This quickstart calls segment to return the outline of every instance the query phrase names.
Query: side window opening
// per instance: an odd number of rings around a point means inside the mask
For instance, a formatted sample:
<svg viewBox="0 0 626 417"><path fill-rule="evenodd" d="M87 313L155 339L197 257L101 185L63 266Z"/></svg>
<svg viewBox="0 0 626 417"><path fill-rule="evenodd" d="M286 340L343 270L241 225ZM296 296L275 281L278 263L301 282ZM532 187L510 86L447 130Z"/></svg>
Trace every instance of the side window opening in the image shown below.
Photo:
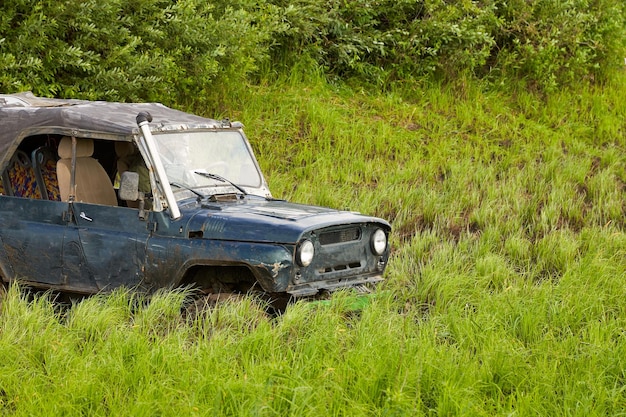
<svg viewBox="0 0 626 417"><path fill-rule="evenodd" d="M25 138L12 156L4 171L0 176L0 194L23 198L59 201L68 201L71 164L71 138L58 135L36 135ZM78 148L78 164L76 176L77 201L117 206L118 200L112 182L117 170L116 165L117 159L112 141L104 140L77 138L80 144Z"/></svg>
<svg viewBox="0 0 626 417"><path fill-rule="evenodd" d="M24 139L17 150L12 156L4 171L0 175L0 194L23 198L57 201L68 201L71 164L71 138L58 135L35 135ZM136 207L138 202L119 201L113 185L119 174L125 170L139 171L144 175L146 190L141 189L144 183L140 184L140 191L144 191L146 196L150 195L149 175L142 158L131 142L115 142L108 140L78 138L78 163L76 179L77 189L77 200L104 205Z"/></svg>

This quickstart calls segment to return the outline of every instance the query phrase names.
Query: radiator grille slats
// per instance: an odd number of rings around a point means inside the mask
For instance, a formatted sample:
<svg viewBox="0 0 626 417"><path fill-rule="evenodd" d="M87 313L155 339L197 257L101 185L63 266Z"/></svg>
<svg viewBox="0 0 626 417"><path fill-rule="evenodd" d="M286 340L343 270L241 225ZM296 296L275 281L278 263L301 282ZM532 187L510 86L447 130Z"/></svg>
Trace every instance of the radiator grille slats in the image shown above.
<svg viewBox="0 0 626 417"><path fill-rule="evenodd" d="M321 245L326 245L356 241L361 238L361 229L357 227L356 227L342 229L324 232L319 235L319 241Z"/></svg>

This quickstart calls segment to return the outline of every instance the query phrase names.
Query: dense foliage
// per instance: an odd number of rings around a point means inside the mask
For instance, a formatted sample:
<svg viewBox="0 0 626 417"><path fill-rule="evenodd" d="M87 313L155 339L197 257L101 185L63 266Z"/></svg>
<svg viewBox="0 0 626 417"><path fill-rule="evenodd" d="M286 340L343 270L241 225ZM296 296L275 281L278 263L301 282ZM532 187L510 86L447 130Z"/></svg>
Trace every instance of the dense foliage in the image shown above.
<svg viewBox="0 0 626 417"><path fill-rule="evenodd" d="M616 63L624 42L624 3L615 0L485 0L485 1L400 0L402 1L377 0L360 2L329 1L321 7L331 8L329 13L317 13L327 20L307 33L306 26L295 17L295 27L305 26L304 33L315 42L305 44L308 50L316 46L317 59L335 71L401 80L415 75L437 75L449 80L462 72L502 80L502 76L527 79L531 84L550 90L559 83L569 82L580 77L591 77L601 74L603 69ZM315 0L310 1L310 5L320 4Z"/></svg>
<svg viewBox="0 0 626 417"><path fill-rule="evenodd" d="M320 68L329 76L364 81L383 87L395 82L424 77L451 80L461 75L477 76L492 81L521 80L542 90L550 90L577 80L602 78L623 61L626 33L626 11L622 0L480 0L376 0L360 1L338 0L265 0L217 1L189 0L86 1L78 0L4 0L0 9L0 92L31 90L40 95L125 100L155 100L182 105L198 105L215 93L258 77L271 78L300 65L305 71Z"/></svg>
<svg viewBox="0 0 626 417"><path fill-rule="evenodd" d="M226 82L241 82L266 52L257 45L269 42L269 29L272 25L263 21L263 14L249 14L243 4L235 2L210 3L199 1L140 0L129 2L122 0L92 1L74 0L49 1L5 0L0 8L0 90L7 92L30 90L39 95L96 99L137 100L155 100L171 103L183 103L203 94L214 86Z"/></svg>

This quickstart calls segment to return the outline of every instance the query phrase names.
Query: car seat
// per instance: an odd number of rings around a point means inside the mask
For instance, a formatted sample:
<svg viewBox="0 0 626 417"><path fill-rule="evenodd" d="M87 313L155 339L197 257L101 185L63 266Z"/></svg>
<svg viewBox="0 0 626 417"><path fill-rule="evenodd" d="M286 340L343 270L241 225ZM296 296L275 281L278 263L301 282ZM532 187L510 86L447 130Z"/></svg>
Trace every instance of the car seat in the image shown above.
<svg viewBox="0 0 626 417"><path fill-rule="evenodd" d="M102 166L96 159L92 157L94 149L94 144L92 139L76 139L75 193L75 201L105 205L117 206L117 198L110 177ZM72 158L72 138L68 137L63 137L59 144L58 151L59 159L57 163L57 175L60 194L62 201L69 201Z"/></svg>

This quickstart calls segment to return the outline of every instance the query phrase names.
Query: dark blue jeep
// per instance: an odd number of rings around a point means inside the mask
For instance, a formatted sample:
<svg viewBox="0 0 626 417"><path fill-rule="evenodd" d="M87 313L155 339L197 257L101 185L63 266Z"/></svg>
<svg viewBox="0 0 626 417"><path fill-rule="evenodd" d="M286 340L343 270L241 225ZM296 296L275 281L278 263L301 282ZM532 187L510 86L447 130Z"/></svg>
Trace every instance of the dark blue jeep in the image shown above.
<svg viewBox="0 0 626 417"><path fill-rule="evenodd" d="M0 96L0 168L2 180L0 187L0 272L3 282L18 280L30 286L77 294L91 294L123 286L145 291L166 287L191 286L212 294L255 291L294 297L312 296L322 291L380 282L389 257L388 237L391 225L381 219L344 211L290 203L273 199L240 123L213 120L167 108L160 104L135 104L37 98L29 93Z"/></svg>

